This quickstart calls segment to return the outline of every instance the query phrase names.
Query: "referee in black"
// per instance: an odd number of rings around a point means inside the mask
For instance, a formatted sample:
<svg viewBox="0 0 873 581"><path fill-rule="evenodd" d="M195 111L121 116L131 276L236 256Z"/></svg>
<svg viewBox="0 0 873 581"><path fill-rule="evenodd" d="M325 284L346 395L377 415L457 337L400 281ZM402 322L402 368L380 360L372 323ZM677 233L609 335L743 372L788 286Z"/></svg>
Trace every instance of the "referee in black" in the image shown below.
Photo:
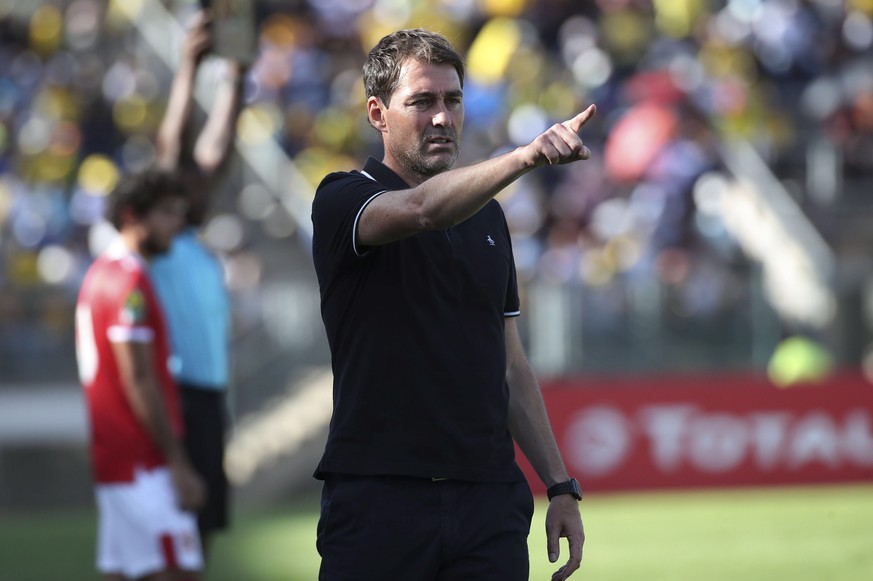
<svg viewBox="0 0 873 581"><path fill-rule="evenodd" d="M551 579L566 580L580 565L584 533L577 502L581 497L578 483L568 475L549 425L540 390L522 348L516 323L520 308L510 236L502 210L493 197L514 180L539 167L588 159L591 153L577 134L596 111L593 105L569 121L554 125L528 145L476 165L455 170L464 118L462 59L443 36L419 28L388 34L372 50L364 67L368 120L383 137L384 160L369 159L362 170L329 174L318 187L312 207L314 262L320 286L322 315L332 355L334 407L326 449L314 475L324 481L317 545L322 560L319 578L325 581L528 580L529 563L527 542L533 510L532 494L514 459L513 437L548 488L550 500L546 523L550 562L558 561L560 536L568 539L569 559Z"/></svg>

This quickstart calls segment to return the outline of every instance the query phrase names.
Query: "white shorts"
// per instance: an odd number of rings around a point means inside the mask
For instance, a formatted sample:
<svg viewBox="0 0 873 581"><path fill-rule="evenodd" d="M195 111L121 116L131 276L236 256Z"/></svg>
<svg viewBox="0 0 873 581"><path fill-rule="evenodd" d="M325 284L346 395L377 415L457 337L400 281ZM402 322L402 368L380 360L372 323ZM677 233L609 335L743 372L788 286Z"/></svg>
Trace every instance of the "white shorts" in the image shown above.
<svg viewBox="0 0 873 581"><path fill-rule="evenodd" d="M97 551L97 570L105 574L120 573L132 579L172 568L198 572L203 566L201 546L195 515L178 509L168 467L160 467L150 470L137 470L133 482L96 485L96 494L99 517Z"/></svg>

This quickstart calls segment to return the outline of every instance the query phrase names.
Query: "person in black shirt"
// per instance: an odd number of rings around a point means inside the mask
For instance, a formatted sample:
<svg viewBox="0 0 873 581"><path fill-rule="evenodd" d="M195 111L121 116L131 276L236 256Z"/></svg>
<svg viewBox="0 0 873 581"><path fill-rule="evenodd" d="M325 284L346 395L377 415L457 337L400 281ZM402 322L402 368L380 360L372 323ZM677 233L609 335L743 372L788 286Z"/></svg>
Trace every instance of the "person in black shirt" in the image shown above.
<svg viewBox="0 0 873 581"><path fill-rule="evenodd" d="M533 509L531 492L514 458L513 437L549 490L547 533L550 562L559 558L559 537L568 538L570 559L552 578L563 581L580 566L584 533L577 503L581 496L576 480L569 478L549 424L540 391L522 348L516 324L520 309L510 236L502 210L493 197L507 185L537 167L588 159L591 153L577 134L596 111L593 105L569 121L554 125L525 147L467 168L452 169L458 157L463 121L464 62L444 37L421 28L386 35L372 50L364 67L368 120L383 138L384 159L369 159L362 171L330 173L318 187L313 204L313 258L320 288L322 315L332 355L334 407L327 444L314 476L324 481L317 545L321 558L320 580L441 580L464 579L527 580L529 567L527 541Z"/></svg>

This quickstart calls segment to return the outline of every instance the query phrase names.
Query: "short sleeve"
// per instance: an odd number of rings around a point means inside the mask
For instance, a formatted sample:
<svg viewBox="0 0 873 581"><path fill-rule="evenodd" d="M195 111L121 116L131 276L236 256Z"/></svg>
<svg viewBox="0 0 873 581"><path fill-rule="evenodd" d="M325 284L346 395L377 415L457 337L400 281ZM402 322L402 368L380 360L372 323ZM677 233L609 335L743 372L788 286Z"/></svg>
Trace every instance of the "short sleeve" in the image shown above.
<svg viewBox="0 0 873 581"><path fill-rule="evenodd" d="M150 342L154 338L153 305L148 298L150 290L146 276L142 271L136 271L121 285L114 305L109 305L109 311L110 317L107 332L108 337L111 342Z"/></svg>
<svg viewBox="0 0 873 581"><path fill-rule="evenodd" d="M356 247L356 233L358 222L363 211L369 203L379 195L387 191L385 187L360 173L336 173L328 175L317 188L312 207L313 237L313 252L315 261L328 261L335 264L340 264L361 257L367 253L367 249Z"/></svg>

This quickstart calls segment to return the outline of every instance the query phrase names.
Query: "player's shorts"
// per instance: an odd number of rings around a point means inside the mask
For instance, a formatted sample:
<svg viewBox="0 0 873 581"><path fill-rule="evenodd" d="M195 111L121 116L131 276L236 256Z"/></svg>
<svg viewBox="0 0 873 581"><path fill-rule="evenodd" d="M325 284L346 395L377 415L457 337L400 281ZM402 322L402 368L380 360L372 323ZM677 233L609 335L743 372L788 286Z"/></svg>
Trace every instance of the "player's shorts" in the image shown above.
<svg viewBox="0 0 873 581"><path fill-rule="evenodd" d="M221 390L197 387L193 384L179 382L180 393L185 431L185 447L191 463L206 484L208 494L205 505L198 511L198 522L201 531L212 532L226 528L228 523L229 487L223 463L224 459L226 428L226 414L225 391Z"/></svg>
<svg viewBox="0 0 873 581"><path fill-rule="evenodd" d="M99 484L95 487L99 517L97 551L97 570L105 574L121 574L133 579L164 570L178 569L198 572L203 566L200 539L194 514L178 509L168 467L160 467L150 470L137 470L133 482L125 483Z"/></svg>

